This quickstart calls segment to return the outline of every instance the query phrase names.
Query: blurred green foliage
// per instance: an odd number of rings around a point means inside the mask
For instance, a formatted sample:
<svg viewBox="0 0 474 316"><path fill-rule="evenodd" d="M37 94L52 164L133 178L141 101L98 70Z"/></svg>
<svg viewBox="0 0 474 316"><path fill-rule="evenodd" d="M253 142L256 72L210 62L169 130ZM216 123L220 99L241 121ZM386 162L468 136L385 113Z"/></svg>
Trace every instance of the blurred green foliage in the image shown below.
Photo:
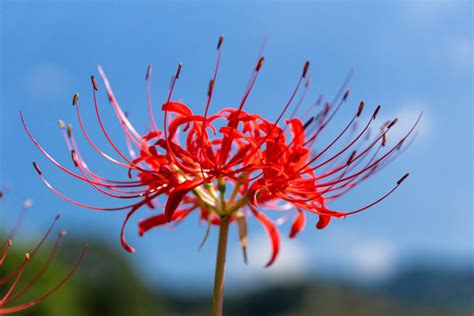
<svg viewBox="0 0 474 316"><path fill-rule="evenodd" d="M120 253L116 253L105 246L92 245L85 260L75 275L64 287L40 304L18 314L32 316L77 316L184 315L195 316L208 315L211 299L208 295L192 293L172 294L147 288ZM224 310L226 316L260 316L275 315L279 316L314 315L328 316L351 315L355 316L378 315L394 316L403 315L429 316L460 315L471 315L470 306L455 308L448 304L437 304L434 296L423 301L401 299L394 291L397 287L388 287L389 290L364 289L344 284L309 280L305 283L278 286L239 294L227 292ZM47 272L35 286L15 303L26 302L51 288L68 273L81 251L81 245L72 243L62 247L58 256L51 264ZM18 290L41 269L47 259L50 250L44 249L30 261ZM29 249L24 244L19 247L15 247L2 268L0 275L5 275L20 264L25 255L17 249ZM421 294L423 290L408 286L412 279L408 278L403 286ZM440 286L434 283L428 286ZM2 293L6 290L4 285Z"/></svg>

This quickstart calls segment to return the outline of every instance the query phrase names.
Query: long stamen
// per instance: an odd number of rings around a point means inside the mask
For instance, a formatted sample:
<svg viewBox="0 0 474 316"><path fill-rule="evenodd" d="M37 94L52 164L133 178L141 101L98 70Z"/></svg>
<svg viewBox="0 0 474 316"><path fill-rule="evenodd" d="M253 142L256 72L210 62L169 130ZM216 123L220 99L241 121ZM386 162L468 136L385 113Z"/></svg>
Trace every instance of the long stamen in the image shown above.
<svg viewBox="0 0 474 316"><path fill-rule="evenodd" d="M120 107L113 93L109 82L101 66L98 66L98 70L104 82L109 98L109 100L112 105L115 112L124 131L131 141L139 148L143 145L143 141L130 122Z"/></svg>
<svg viewBox="0 0 474 316"><path fill-rule="evenodd" d="M6 308L0 308L0 314L5 314L17 312L24 310L41 302L47 298L62 287L72 276L79 267L86 255L88 247L86 245L79 258L69 273L55 286L50 290L41 296L35 299L23 304L14 307Z"/></svg>
<svg viewBox="0 0 474 316"><path fill-rule="evenodd" d="M101 117L97 101L96 91L94 88L93 92L94 98L94 103L96 115L101 129L109 143L113 148L126 162L130 164L130 165L126 167L138 170L142 172L151 172L138 166L132 161L124 154L122 152L115 144L112 140L103 123ZM130 140L129 134L126 132L126 128L124 126L124 130L126 137L127 140ZM123 113L122 112L124 118L128 120L125 114ZM146 145L143 142L140 137L141 142L142 141L142 145Z"/></svg>
<svg viewBox="0 0 474 316"><path fill-rule="evenodd" d="M336 154L332 157L316 166L311 168L311 170L315 170L323 166L332 161L338 157L348 149L356 142L362 137L369 127L372 122L375 118L373 115L364 128L352 142L351 142ZM312 159L297 171L296 173L298 173L305 169L309 166L319 158L317 155L315 160L315 158Z"/></svg>
<svg viewBox="0 0 474 316"><path fill-rule="evenodd" d="M308 74L307 79L304 85L304 89L302 94L291 114L290 113L289 118L291 118L295 117L296 114L300 108L309 90L310 84L312 80L312 78L310 74L309 76ZM285 125L284 129L286 129L288 125Z"/></svg>
<svg viewBox="0 0 474 316"><path fill-rule="evenodd" d="M60 244L61 239L65 236L66 236L66 231L61 231L59 234L53 247L48 258L40 271L30 280L28 282L22 289L17 292L5 302L5 304L9 304L13 302L30 289L44 274L47 270L54 257L55 257L58 251Z"/></svg>
<svg viewBox="0 0 474 316"><path fill-rule="evenodd" d="M168 136L168 123L167 125L168 110L169 109L165 108L164 119L164 134L167 147L169 151L168 152L178 167L184 170L189 170L189 168L180 162L176 154ZM166 103L167 104L170 102L175 85L176 82L179 77L182 68L182 64L180 63L179 62L178 67L176 73L172 80L171 84L170 89Z"/></svg>
<svg viewBox="0 0 474 316"><path fill-rule="evenodd" d="M381 164L376 165L365 175L359 179L356 177L352 179L346 183L335 188L333 190L345 188L345 190L341 192L334 195L324 197L327 199L335 199L345 194L351 190L360 183L364 181L382 170L399 157L400 157L402 153L406 151L414 142L416 137L416 133L410 141L404 148L401 152L400 147L403 142L399 142L397 146L397 151L396 155L393 155L382 161ZM353 180L357 180L356 183L350 184ZM367 165L368 165L373 161L372 157L370 161ZM381 147L379 145L377 152Z"/></svg>
<svg viewBox="0 0 474 316"><path fill-rule="evenodd" d="M82 132L89 144L93 147L95 151L108 160L118 165L126 168L130 168L131 166L122 163L111 157L105 153L100 149L98 147L92 140L86 131L81 117L79 103L76 106L76 111L78 119L79 124ZM121 153L112 142L103 126L98 109L97 99L96 92L97 91L95 87L96 83L94 84L95 80L95 76L91 76L93 85L94 102L96 110L96 114L99 120L103 133L119 155L126 161L133 166L133 164L126 156L121 154Z"/></svg>
<svg viewBox="0 0 474 316"><path fill-rule="evenodd" d="M334 185L326 189L322 194L329 192L338 191L336 190L344 189L343 192L337 194L337 196L340 196L348 191L364 180L365 180L371 175L375 173L375 169L372 173L370 172L358 181L358 177L356 177L343 184L339 186ZM357 163L351 165L350 168L346 169L344 173L343 172L339 178L339 180L343 178L346 174L356 168L363 160L361 159L355 162ZM363 169L370 165L374 160L382 147L383 146L379 145L376 150ZM355 160L355 154L351 156L351 163ZM325 196L326 199L330 199L334 196ZM357 181L354 183L352 182Z"/></svg>
<svg viewBox="0 0 474 316"><path fill-rule="evenodd" d="M264 57L260 57L250 79L249 83L244 93L244 95L239 106L232 119L229 119L228 125L231 129L231 133L229 136L225 135L220 149L221 154L219 158L219 164L223 165L227 159L230 150L232 145L233 139L233 135L234 129L236 129L239 123L239 118L246 101L255 83L259 73L264 63Z"/></svg>
<svg viewBox="0 0 474 316"><path fill-rule="evenodd" d="M313 137L311 137L309 141L306 143L310 143L310 147L318 137L323 130L328 125L338 112L342 105L347 99L348 94L350 90L347 90L344 96L340 101L333 112L331 114L327 120L323 121L324 117L329 113L327 111L320 121L320 125Z"/></svg>
<svg viewBox="0 0 474 316"><path fill-rule="evenodd" d="M114 198L127 199L133 199L141 197L143 197L148 190L143 191L143 193L132 195L119 195L108 192L102 189L97 185L96 185L91 181L87 181L90 185L98 191L106 195ZM83 176L87 178L87 176L85 172L84 171L82 164L76 163L76 165ZM72 156L74 160L78 159L74 157L77 157L74 151L71 151Z"/></svg>
<svg viewBox="0 0 474 316"><path fill-rule="evenodd" d="M398 180L396 184L391 190L381 197L377 199L377 200L369 204L354 211L349 212L345 212L344 215L349 215L353 214L358 213L371 207L381 202L394 192L402 183L409 175L409 173L408 173Z"/></svg>
<svg viewBox="0 0 474 316"><path fill-rule="evenodd" d="M36 246L30 254L30 257L33 258L38 251L39 251L46 241L54 228L56 224L60 218L60 216L61 215L57 214L54 219L53 223L50 226L47 231L44 235L41 240Z"/></svg>
<svg viewBox="0 0 474 316"><path fill-rule="evenodd" d="M88 169L86 164L79 153L75 140L71 132L69 137L64 139L70 149L71 147L71 156L75 166L78 168L83 177L87 179L86 182L93 186L94 188L103 193L110 196L120 198L134 198L143 196L149 190L142 190L133 192L129 192L121 190L116 190L117 184L127 185L128 188L133 184L143 185L142 183L137 181L133 182L129 181L118 181L108 180L103 178L96 175ZM139 195L129 196L117 195L111 194L98 187L104 187L110 190L122 193L129 194L137 193ZM72 144L69 143L69 139L71 139ZM103 183L104 180L110 183ZM98 186L95 182L101 183ZM93 180L88 177L90 176Z"/></svg>
<svg viewBox="0 0 474 316"><path fill-rule="evenodd" d="M349 90L345 88L349 82L352 78L353 70L351 69L345 80L334 97L330 104L328 102L329 107L328 107L323 111L323 115L319 115L320 120L320 124L318 129L314 136L311 138L310 145L311 146L319 135L322 130L326 127L338 111L342 104L342 103L346 101L349 95ZM329 111L332 106L339 98L344 90L346 89L342 98L339 103L335 110L327 121L324 121L324 119L329 113ZM322 94L317 101L317 105L322 99Z"/></svg>
<svg viewBox="0 0 474 316"><path fill-rule="evenodd" d="M300 116L303 118L305 118L309 116L312 110L316 107L320 106L321 103L323 99L323 95L321 94L316 100L316 101L309 105L305 111L304 111L303 115ZM314 116L313 117L314 119Z"/></svg>
<svg viewBox="0 0 474 316"><path fill-rule="evenodd" d="M420 121L422 116L422 114L420 114L420 115L413 126L412 127L407 134L403 137L401 141L386 153L375 161L373 163L362 170L352 175L345 177L339 181L337 182L341 182L349 180L361 174L362 174L376 165L387 157L394 152L398 148L400 143L404 142L413 132ZM332 181L324 183L322 183L315 186L318 187L324 187L332 185L334 183L338 183L333 181L331 182ZM358 156L361 155L360 153Z"/></svg>
<svg viewBox="0 0 474 316"><path fill-rule="evenodd" d="M49 228L40 241L33 250L33 251L29 253L29 258L33 258L37 252L41 249L45 242L48 238L50 234L60 217L59 213L55 218L53 222L50 226ZM1 278L0 281L0 285L2 285L9 281L11 279L18 273L20 268L19 268L14 271L8 275Z"/></svg>
<svg viewBox="0 0 474 316"><path fill-rule="evenodd" d="M87 182L92 181L79 175L71 171L60 164L48 153L44 150L44 149L33 136L27 127L22 114L20 111L20 115L23 126L28 135L34 144L47 159L64 172L80 180L86 181ZM94 184L98 185L102 185L102 184L98 182L94 182ZM130 185L133 186L143 186L143 184L138 184L136 185ZM128 187L128 184L124 186Z"/></svg>
<svg viewBox="0 0 474 316"><path fill-rule="evenodd" d="M16 235L16 234L22 223L27 210L31 207L32 203L32 201L28 199L24 203L19 215L17 218L15 223L11 231L8 233L7 238L5 245L10 244L10 242Z"/></svg>
<svg viewBox="0 0 474 316"><path fill-rule="evenodd" d="M30 259L30 256L27 252L25 256L25 257L19 269L15 279L13 283L11 285L6 293L0 301L0 306L4 305L6 301L9 297L15 288L18 283L20 279L23 274L25 267L27 263Z"/></svg>
<svg viewBox="0 0 474 316"><path fill-rule="evenodd" d="M303 68L302 75L301 75L297 84L290 98L282 111L277 119L273 124L269 131L266 134L266 135L260 143L255 148L250 155L251 156L265 143L272 134L273 131L291 104L302 82L302 81L306 76L309 68L310 62L308 61L307 60ZM277 136L279 137L283 132L283 131Z"/></svg>
<svg viewBox="0 0 474 316"><path fill-rule="evenodd" d="M212 78L209 84L207 102L205 108L204 117L201 128L201 146L200 165L202 177L204 178L204 172L202 166L202 161L204 157L204 138L206 133L206 129L207 119L208 112L212 98L219 67L222 49L221 49L224 37L225 36L221 35L218 42L217 49L218 53L217 54L217 59L214 72L213 79Z"/></svg>
<svg viewBox="0 0 474 316"><path fill-rule="evenodd" d="M72 159L76 161L75 166L77 162L78 167L82 168L87 174L97 182L102 184L101 186L107 187L109 189L115 189L117 184L127 185L138 184L142 183L139 181L124 181L107 179L97 175L88 168L87 164L80 153L80 151L74 137L71 133L71 136L69 137L64 136L65 141L69 150L74 152L74 154L71 152Z"/></svg>
<svg viewBox="0 0 474 316"><path fill-rule="evenodd" d="M338 197L348 192L358 184L365 180L376 173L378 171L380 171L380 166L376 164L372 170L358 181L358 177L353 178L349 181L339 186L334 187L334 186L326 191L336 191L341 189L345 190L332 196L327 196L326 198L330 199ZM387 138L387 126L390 125L390 121L384 124L381 129L381 135L369 146L362 153L362 155L360 155L354 160L359 160L357 164L353 165L354 166L350 169L354 169L356 165L362 161L360 158L365 158L369 152L382 136L382 142L377 148L377 149L363 169L367 168L374 160L377 156L379 152L385 145ZM338 170L340 168L333 168L333 171L324 173L319 179L325 178L327 176L333 173L334 170ZM369 130L367 133L366 140L369 138ZM355 181L357 181L353 184L350 184ZM391 128L392 126L395 124L391 124Z"/></svg>
<svg viewBox="0 0 474 316"><path fill-rule="evenodd" d="M147 83L147 98L148 110L150 119L153 129L157 134L158 130L154 117L151 96L151 79L152 69L152 65L148 65L146 74L145 79Z"/></svg>
<svg viewBox="0 0 474 316"><path fill-rule="evenodd" d="M281 119L291 104L302 82L302 81L306 76L309 68L310 62L308 61L307 60L304 66L302 74L290 98L282 111L277 119L273 124L273 125L264 140L261 144L260 147L266 140L271 134L271 133L278 124Z"/></svg>
<svg viewBox="0 0 474 316"><path fill-rule="evenodd" d="M36 163L34 163L35 168L39 174L40 178L43 182L50 190L61 198L75 205L89 209L99 211L115 211L127 209L132 207L136 205L137 203L132 204L120 207L111 208L99 207L89 205L81 203L70 198L64 195L53 187L45 178ZM144 199L150 201L161 193L161 191L157 191Z"/></svg>
<svg viewBox="0 0 474 316"><path fill-rule="evenodd" d="M344 135L349 128L351 126L352 126L356 118L359 117L361 112L362 112L362 108L360 106L357 113L358 114L356 114L337 137L319 153L314 157L314 161L315 161L321 157L325 153ZM361 104L363 108L363 100L361 103Z"/></svg>
<svg viewBox="0 0 474 316"><path fill-rule="evenodd" d="M383 140L386 136L389 130L388 129L384 130L383 130L381 134L369 145L357 155L353 158L353 161L357 161L364 157L376 144L378 144L381 139L383 144ZM331 171L323 173L322 175L318 177L319 180L325 178L338 172L346 166L346 164L344 164L338 167L333 167L329 168ZM355 151L359 151L360 146ZM349 146L346 150L350 147L352 146ZM363 130L362 133L364 132Z"/></svg>
<svg viewBox="0 0 474 316"><path fill-rule="evenodd" d="M4 251L2 256L0 260L0 265L2 265L5 259L12 244L12 240L10 239L8 239L5 249L2 251Z"/></svg>

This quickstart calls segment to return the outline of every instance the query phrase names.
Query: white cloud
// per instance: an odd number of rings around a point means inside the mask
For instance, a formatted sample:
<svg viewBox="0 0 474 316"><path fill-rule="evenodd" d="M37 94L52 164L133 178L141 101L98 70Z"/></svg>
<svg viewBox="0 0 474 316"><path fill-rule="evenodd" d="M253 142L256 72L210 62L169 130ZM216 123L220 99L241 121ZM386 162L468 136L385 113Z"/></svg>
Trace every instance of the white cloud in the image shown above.
<svg viewBox="0 0 474 316"><path fill-rule="evenodd" d="M307 276L309 265L309 260L308 256L309 252L302 243L295 239L289 240L286 236L282 236L281 241L280 253L272 266L265 268L265 264L268 262L271 252L270 240L264 235L260 235L249 239L249 244L248 255L249 261L247 266L243 261L242 252L239 244L235 244L229 245L230 252L228 259L228 267L227 276L228 284L232 287L237 288L245 286L258 284L263 285L296 282L303 279Z"/></svg>
<svg viewBox="0 0 474 316"><path fill-rule="evenodd" d="M451 45L446 45L451 51L452 60L456 66L464 68L468 71L471 71L473 62L474 43L473 43L472 39L468 38L457 38L453 39Z"/></svg>
<svg viewBox="0 0 474 316"><path fill-rule="evenodd" d="M66 71L56 65L44 63L35 66L26 74L26 90L32 97L36 98L47 99L47 100L63 94L70 82L70 79Z"/></svg>
<svg viewBox="0 0 474 316"><path fill-rule="evenodd" d="M382 238L372 236L368 236L345 229L332 228L332 230L325 233L324 241L315 247L319 250L314 253L315 273L323 277L333 277L365 283L371 283L385 280L394 274L397 270L399 266L399 260L396 248L392 243Z"/></svg>
<svg viewBox="0 0 474 316"><path fill-rule="evenodd" d="M419 20L419 22L432 22L441 16L445 15L450 14L462 5L466 3L465 1L447 0L440 0L436 1L430 0L418 0L415 1L403 3L406 13L413 16Z"/></svg>
<svg viewBox="0 0 474 316"><path fill-rule="evenodd" d="M386 277L394 272L396 268L396 258L393 246L388 242L381 240L367 240L353 246L351 250L353 268L358 275L361 275L368 280L378 280Z"/></svg>
<svg viewBox="0 0 474 316"><path fill-rule="evenodd" d="M333 225L323 231L319 231L290 240L282 233L280 252L274 264L268 268L264 267L270 258L271 250L270 242L264 233L249 237L248 266L244 262L239 242L235 240L229 244L226 265L226 291L252 290L267 286L297 283L301 281L310 280L316 277L347 280L356 282L369 283L384 281L398 271L400 260L398 251L393 243L377 236L370 236L349 230L347 226ZM128 256L144 271L145 281L152 286L165 284L169 288L182 289L184 283L187 290L211 290L214 273L215 240L211 240L199 253L196 249L198 243L190 245L186 242L165 255L160 251L144 251L157 248L152 238L133 245L137 247L137 256ZM170 243L173 238L164 236L160 243Z"/></svg>

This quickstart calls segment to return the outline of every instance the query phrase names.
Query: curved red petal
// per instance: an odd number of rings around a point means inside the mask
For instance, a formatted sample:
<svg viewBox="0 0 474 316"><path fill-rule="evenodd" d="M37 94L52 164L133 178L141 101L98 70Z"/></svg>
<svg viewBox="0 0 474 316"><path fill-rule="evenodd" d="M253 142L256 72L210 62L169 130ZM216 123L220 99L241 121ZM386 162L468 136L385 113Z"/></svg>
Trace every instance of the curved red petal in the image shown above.
<svg viewBox="0 0 474 316"><path fill-rule="evenodd" d="M332 216L324 215L319 215L319 220L317 224L316 223L316 228L319 229L323 229L330 223L331 217Z"/></svg>
<svg viewBox="0 0 474 316"><path fill-rule="evenodd" d="M169 222L165 214L158 214L147 218L140 221L138 225L139 236L143 236L145 233L154 228L165 224ZM173 215L173 220L177 221L181 221L195 209L194 207L188 209L176 211Z"/></svg>
<svg viewBox="0 0 474 316"><path fill-rule="evenodd" d="M294 238L299 232L303 230L306 222L306 216L305 212L300 209L297 209L298 212L291 227L291 232L290 230L289 238Z"/></svg>
<svg viewBox="0 0 474 316"><path fill-rule="evenodd" d="M272 245L272 254L270 259L266 265L267 268L272 265L276 259L278 255L280 246L280 236L277 228L275 224L272 220L262 213L252 208L251 209L254 215L261 223L265 229L271 241Z"/></svg>
<svg viewBox="0 0 474 316"><path fill-rule="evenodd" d="M258 182L254 182L250 187L248 192L249 202L256 207L258 206L257 197L258 194L264 189L264 185L263 185Z"/></svg>
<svg viewBox="0 0 474 316"><path fill-rule="evenodd" d="M178 102L166 102L168 103L164 103L162 107L162 110L170 112L179 114L183 116L190 116L193 114L191 110L185 104Z"/></svg>
<svg viewBox="0 0 474 316"><path fill-rule="evenodd" d="M169 195L167 202L165 206L165 215L168 221L172 220L174 212L175 212L184 196L191 191L205 182L201 179L197 178L192 180L187 180L177 186Z"/></svg>
<svg viewBox="0 0 474 316"><path fill-rule="evenodd" d="M144 219L139 222L138 227L139 236L143 236L147 231L155 227L168 223L168 221L165 215L166 214L160 214Z"/></svg>
<svg viewBox="0 0 474 316"><path fill-rule="evenodd" d="M134 206L126 215L124 222L122 224L120 235L120 239L122 247L128 252L133 253L135 252L135 249L129 245L125 238L125 228L131 216L138 210L139 206Z"/></svg>

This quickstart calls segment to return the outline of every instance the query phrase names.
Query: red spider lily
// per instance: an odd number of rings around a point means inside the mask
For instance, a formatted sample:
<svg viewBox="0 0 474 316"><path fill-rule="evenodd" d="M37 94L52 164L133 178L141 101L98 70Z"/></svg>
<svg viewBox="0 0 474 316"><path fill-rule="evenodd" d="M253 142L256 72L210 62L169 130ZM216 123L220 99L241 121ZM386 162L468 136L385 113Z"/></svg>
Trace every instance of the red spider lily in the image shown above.
<svg viewBox="0 0 474 316"><path fill-rule="evenodd" d="M61 241L67 234L64 230L59 232L53 247L50 252L45 263L39 271L35 273L33 277L27 281L24 285L20 284L20 280L24 278L24 272L28 267L29 263L33 261L37 253L41 250L51 234L60 217L58 214L49 228L38 244L30 253L26 253L24 258L19 266L11 270L11 272L5 275L0 278L0 286L5 287L6 291L0 295L0 314L8 314L22 311L42 302L58 290L70 279L81 263L85 256L87 251L87 245L83 250L78 260L68 274L54 286L45 293L24 303L15 304L15 302L29 291L41 278L48 269L51 263L55 257L60 247ZM5 240L0 243L1 254L0 267L4 266L8 261L7 255L12 245L18 229L24 216L26 209L32 204L28 199L25 203L21 213L16 222L15 226L8 234Z"/></svg>
<svg viewBox="0 0 474 316"><path fill-rule="evenodd" d="M118 157L114 158L96 145L88 133L81 116L78 93L73 99L81 132L95 151L113 164L125 169L123 173L128 175L128 180L106 178L92 171L85 162L78 147L71 127L59 122L76 171L63 166L44 150L27 127L22 115L21 119L26 131L33 142L52 163L71 176L84 182L111 198L133 200L125 205L114 207L100 207L83 204L64 195L49 183L37 163L33 164L42 181L60 197L76 205L98 211L111 211L128 210L122 226L121 243L127 251L134 252L124 238L124 229L131 216L143 206L155 208L160 196L167 197L163 211L139 222L139 234L143 235L151 229L171 223L178 223L194 212L198 212L201 220L208 223L207 235L211 225L219 225L223 219L237 223L244 253L246 246L246 219L253 216L261 223L271 239L273 252L267 266L273 263L279 251L280 238L277 223L285 220L274 221L263 211L294 211L295 215L289 235L292 239L304 228L307 212L318 215L317 229L321 229L327 226L332 218L338 218L357 213L379 203L395 191L408 175L404 175L387 193L358 209L344 212L332 210L326 204L344 195L381 170L402 153L401 147L413 134L421 115L410 130L391 148L386 147L387 135L397 122L396 118L382 125L381 131L372 138L369 133L382 107L378 106L359 132L357 125L364 109L364 101L358 102L349 121L338 135L327 143L320 139L322 133L344 105L349 103L348 77L333 100L325 102L322 96L300 116L310 118L304 122L297 116L310 85L309 62L305 63L295 87L276 120L270 121L259 115L246 112L244 107L264 64L264 59L260 54L238 107L222 109L215 114L209 114L219 69L223 37L220 37L217 49L217 61L209 86L203 115L195 114L185 103L173 101L173 91L183 69L180 63L172 79L168 95L163 102L163 130L158 128L151 99L151 65L146 72L148 110L152 128L142 135L136 130L119 104L101 66L98 70L105 86L109 101L124 132L128 154L120 149L103 124L97 96L99 86L94 76L91 76L94 107L100 128ZM293 104L292 113L284 119Z"/></svg>

